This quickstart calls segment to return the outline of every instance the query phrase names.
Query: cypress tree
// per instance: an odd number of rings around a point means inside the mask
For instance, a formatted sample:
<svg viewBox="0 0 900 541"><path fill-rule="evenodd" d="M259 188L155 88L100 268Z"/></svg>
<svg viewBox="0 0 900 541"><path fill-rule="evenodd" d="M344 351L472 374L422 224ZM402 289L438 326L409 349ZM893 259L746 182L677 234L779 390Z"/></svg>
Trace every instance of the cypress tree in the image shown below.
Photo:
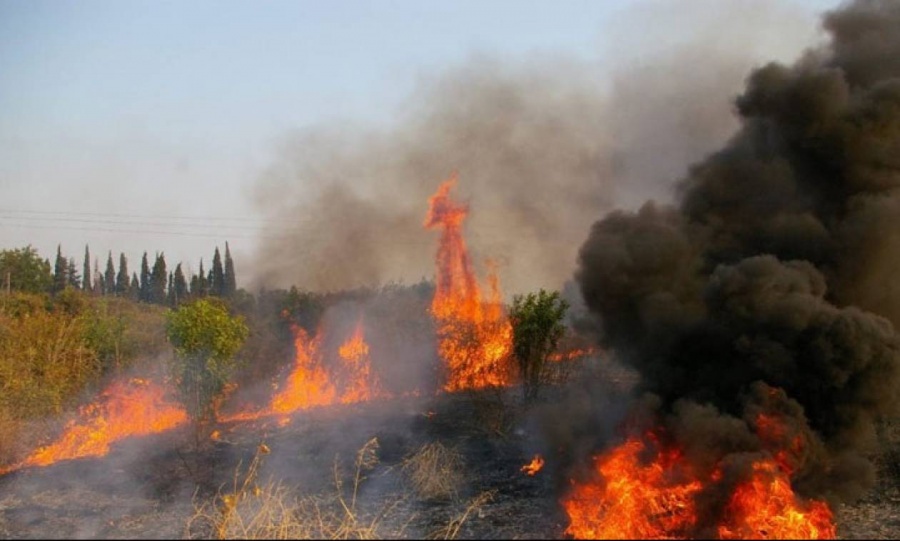
<svg viewBox="0 0 900 541"><path fill-rule="evenodd" d="M221 256L217 246L215 249L210 279L210 294L216 296L220 297L224 295L224 274Z"/></svg>
<svg viewBox="0 0 900 541"><path fill-rule="evenodd" d="M94 279L93 289L93 293L98 296L104 294L104 285L102 275L99 271L99 266L97 258L95 258L94 263L93 279Z"/></svg>
<svg viewBox="0 0 900 541"><path fill-rule="evenodd" d="M234 266L229 247L228 242L226 242L224 273L224 281L223 296L227 298L233 298L236 291L236 279Z"/></svg>
<svg viewBox="0 0 900 541"><path fill-rule="evenodd" d="M67 271L68 263L61 253L61 245L58 245L58 248L54 266L54 270L52 292L57 293L64 289L67 283Z"/></svg>
<svg viewBox="0 0 900 541"><path fill-rule="evenodd" d="M151 287L150 283L151 275L147 257L147 252L145 251L142 258L139 288L139 301L144 302L151 302Z"/></svg>
<svg viewBox="0 0 900 541"><path fill-rule="evenodd" d="M85 252L83 264L82 281L82 289L86 292L91 292L93 288L93 283L91 273L89 250L87 243L85 247Z"/></svg>
<svg viewBox="0 0 900 541"><path fill-rule="evenodd" d="M70 257L68 261L67 272L66 271L67 279L67 285L73 288L78 289L81 287L80 282L80 277L77 271L76 265L74 257Z"/></svg>
<svg viewBox="0 0 900 541"><path fill-rule="evenodd" d="M127 259L124 253L120 253L119 271L116 280L116 292L117 296L127 296L130 283L130 278L128 274L127 263Z"/></svg>
<svg viewBox="0 0 900 541"><path fill-rule="evenodd" d="M104 279L104 295L115 295L115 271L111 254L110 250L108 257Z"/></svg>
<svg viewBox="0 0 900 541"><path fill-rule="evenodd" d="M198 275L196 296L201 297L206 297L208 294L208 281L203 268L203 262L201 257Z"/></svg>
<svg viewBox="0 0 900 541"><path fill-rule="evenodd" d="M181 262L176 267L173 280L174 296L174 304L176 307L187 299L188 295L188 289L185 277L181 267Z"/></svg>
<svg viewBox="0 0 900 541"><path fill-rule="evenodd" d="M139 300L140 291L140 287L138 277L136 272L132 272L132 276L128 290L128 298L136 302Z"/></svg>
<svg viewBox="0 0 900 541"><path fill-rule="evenodd" d="M163 305L166 301L167 274L164 254L160 253L156 257L150 279L150 286L151 302L157 304Z"/></svg>
<svg viewBox="0 0 900 541"><path fill-rule="evenodd" d="M166 300L167 305L173 308L175 307L175 294L173 280L173 273L170 271L168 274L168 287L167 291Z"/></svg>

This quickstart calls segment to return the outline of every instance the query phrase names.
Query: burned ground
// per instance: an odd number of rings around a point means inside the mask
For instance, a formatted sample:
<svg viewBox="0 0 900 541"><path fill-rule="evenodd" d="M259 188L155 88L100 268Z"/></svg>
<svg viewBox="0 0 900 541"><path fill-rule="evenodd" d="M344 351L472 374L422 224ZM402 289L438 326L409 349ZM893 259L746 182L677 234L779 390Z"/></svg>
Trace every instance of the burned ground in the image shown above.
<svg viewBox="0 0 900 541"><path fill-rule="evenodd" d="M64 461L48 467L18 470L0 478L0 538L204 538L216 535L210 524L196 518L198 506L222 503L218 496L234 487L256 456L259 460L258 484L279 483L292 494L318 497L325 507L336 492L336 478L349 500L358 452L375 438L377 459L362 470L353 512L360 528L356 533L388 538L564 538L567 518L558 503L559 483L565 476L565 464L551 461L533 477L520 470L535 454L549 451L548 420L561 393L579 393L575 387L547 388L539 403L526 408L517 389L420 396L314 409L295 414L283 427L273 419L219 426L220 437L197 445L189 428L119 442L105 458ZM863 499L835 510L840 538L887 538L900 536L900 470L900 423L885 423L881 434L882 450L875 460L879 470L878 484ZM446 494L423 494L412 485L405 465L416 452L431 443L458 453L459 463L454 466L460 482ZM611 393L611 400L625 399L635 375L602 356L594 356L578 368L582 376L588 373ZM257 454L262 443L269 452L262 457Z"/></svg>

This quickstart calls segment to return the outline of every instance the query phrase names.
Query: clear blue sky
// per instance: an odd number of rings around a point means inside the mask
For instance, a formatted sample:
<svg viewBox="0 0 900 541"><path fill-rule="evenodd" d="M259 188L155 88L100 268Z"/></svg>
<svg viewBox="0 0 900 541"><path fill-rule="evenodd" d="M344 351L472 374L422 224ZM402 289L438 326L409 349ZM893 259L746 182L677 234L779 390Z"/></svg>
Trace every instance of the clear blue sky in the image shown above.
<svg viewBox="0 0 900 541"><path fill-rule="evenodd" d="M104 264L106 251L125 251L133 271L138 269L141 250L164 250L169 260L211 259L213 248L230 238L232 249L246 256L254 250L252 228L240 237L209 217L238 216L252 220L259 217L247 202L248 189L269 164L279 140L287 132L340 119L388 125L419 77L462 62L474 53L517 60L545 52L601 61L605 50L616 45L603 37L616 28L617 17L642 5L647 14L663 2L458 0L450 1L128 1L0 0L0 250L32 244L51 260L58 242L80 265L85 242ZM808 32L818 13L837 4L837 0L781 1L766 5L786 5L811 21L801 31ZM90 213L111 213L102 224Z"/></svg>

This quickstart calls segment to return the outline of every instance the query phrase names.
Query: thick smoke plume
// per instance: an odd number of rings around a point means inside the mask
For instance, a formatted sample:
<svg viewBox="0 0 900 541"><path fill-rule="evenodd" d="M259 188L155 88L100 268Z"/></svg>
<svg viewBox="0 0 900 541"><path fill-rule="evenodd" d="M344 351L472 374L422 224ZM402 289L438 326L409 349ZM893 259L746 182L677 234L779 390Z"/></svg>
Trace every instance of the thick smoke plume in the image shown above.
<svg viewBox="0 0 900 541"><path fill-rule="evenodd" d="M602 322L603 341L640 371L652 414L696 463L711 467L723 457L738 473L756 454L773 451L760 424L760 414L778 416L786 426L783 447L800 440L804 451L795 457L794 487L801 495L838 501L858 497L874 480L873 466L866 457L876 442L876 420L896 411L900 373L900 288L896 279L900 274L900 3L886 1L859 1L823 17L831 41L790 66L774 63L753 70L735 103L741 126L727 145L691 169L680 183L677 206L648 203L635 212L616 211L594 224L581 250L577 276L586 303Z"/></svg>
<svg viewBox="0 0 900 541"><path fill-rule="evenodd" d="M457 172L461 197L470 202L472 212L465 231L477 266L489 257L497 264L504 291L512 293L560 286L569 276L585 231L598 215L618 206L636 205L650 197L669 200L676 173L723 143L736 127L728 99L740 90L742 76L760 56L793 41L805 21L776 2L702 2L674 10L661 3L650 5L654 20L645 12L626 13L616 24L641 37L652 31L657 39L627 42L626 36L612 35L610 56L603 65L582 59L537 54L525 61L475 55L460 65L427 74L390 123L380 130L341 123L311 128L287 141L267 174L254 187L259 208L281 229L266 238L252 268L257 284L331 290L402 280L413 283L434 274L435 235L422 227L427 201L440 182ZM653 51L677 27L689 38ZM769 51L753 51L755 32L768 32ZM742 21L730 28L728 42L714 38L723 32L721 20ZM676 12L694 14L670 23ZM704 72L684 71L684 66L701 66Z"/></svg>

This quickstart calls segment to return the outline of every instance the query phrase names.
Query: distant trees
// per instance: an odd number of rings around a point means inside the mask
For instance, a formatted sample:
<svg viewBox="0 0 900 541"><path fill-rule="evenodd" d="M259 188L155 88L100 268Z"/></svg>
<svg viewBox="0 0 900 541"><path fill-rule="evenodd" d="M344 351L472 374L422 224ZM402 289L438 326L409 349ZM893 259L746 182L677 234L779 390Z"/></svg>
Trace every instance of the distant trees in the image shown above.
<svg viewBox="0 0 900 541"><path fill-rule="evenodd" d="M74 257L65 257L60 243L52 268L48 259L40 259L35 248L29 246L20 249L0 251L0 287L12 291L58 294L69 288L99 295L114 296L141 302L176 307L187 301L210 296L227 299L234 299L237 292L235 269L228 242L226 243L224 261L218 246L214 249L213 266L207 274L204 269L203 258L199 259L199 273L187 275L181 263L177 264L174 272L169 272L163 251L158 253L151 268L147 252L143 252L140 274L129 272L127 257L124 252L120 253L117 272L114 264L112 251L109 251L104 272L100 272L97 258L92 271L89 245L85 245L82 272L78 270Z"/></svg>

